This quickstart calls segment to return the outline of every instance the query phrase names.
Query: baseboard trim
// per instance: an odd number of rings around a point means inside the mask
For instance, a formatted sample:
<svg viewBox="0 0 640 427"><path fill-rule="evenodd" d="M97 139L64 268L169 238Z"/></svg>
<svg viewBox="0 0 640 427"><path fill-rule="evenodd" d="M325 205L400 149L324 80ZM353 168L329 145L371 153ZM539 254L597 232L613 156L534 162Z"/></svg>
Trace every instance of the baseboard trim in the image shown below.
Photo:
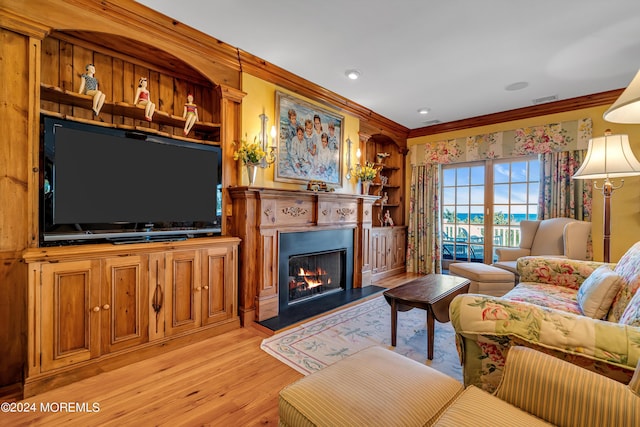
<svg viewBox="0 0 640 427"><path fill-rule="evenodd" d="M12 384L0 387L0 402L8 402L21 400L23 396L23 385L20 383Z"/></svg>

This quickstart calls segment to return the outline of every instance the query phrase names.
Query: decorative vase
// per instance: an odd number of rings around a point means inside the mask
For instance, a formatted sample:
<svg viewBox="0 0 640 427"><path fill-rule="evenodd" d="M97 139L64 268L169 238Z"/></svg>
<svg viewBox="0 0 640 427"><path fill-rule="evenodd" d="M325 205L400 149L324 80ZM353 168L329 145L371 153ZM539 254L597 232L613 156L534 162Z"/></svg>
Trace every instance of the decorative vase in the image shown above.
<svg viewBox="0 0 640 427"><path fill-rule="evenodd" d="M370 184L371 186L371 181L362 181L362 194L367 195L369 194Z"/></svg>
<svg viewBox="0 0 640 427"><path fill-rule="evenodd" d="M249 186L251 186L254 184L258 167L258 165L254 164L246 164L246 168L249 181Z"/></svg>

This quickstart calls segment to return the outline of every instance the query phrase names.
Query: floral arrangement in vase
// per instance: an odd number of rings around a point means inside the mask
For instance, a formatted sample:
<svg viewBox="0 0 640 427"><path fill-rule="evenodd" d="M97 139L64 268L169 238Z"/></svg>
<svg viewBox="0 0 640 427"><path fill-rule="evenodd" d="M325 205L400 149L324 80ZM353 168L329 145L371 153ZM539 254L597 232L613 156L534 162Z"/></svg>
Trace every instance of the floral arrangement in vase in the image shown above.
<svg viewBox="0 0 640 427"><path fill-rule="evenodd" d="M254 139L254 143L248 143L245 139L241 140L240 144L234 143L233 144L239 147L233 154L234 160L240 160L246 165L256 165L260 164L266 155L265 151L262 148L261 144Z"/></svg>
<svg viewBox="0 0 640 427"><path fill-rule="evenodd" d="M378 173L378 169L374 165L373 163L368 162L356 171L355 176L361 181L373 181Z"/></svg>

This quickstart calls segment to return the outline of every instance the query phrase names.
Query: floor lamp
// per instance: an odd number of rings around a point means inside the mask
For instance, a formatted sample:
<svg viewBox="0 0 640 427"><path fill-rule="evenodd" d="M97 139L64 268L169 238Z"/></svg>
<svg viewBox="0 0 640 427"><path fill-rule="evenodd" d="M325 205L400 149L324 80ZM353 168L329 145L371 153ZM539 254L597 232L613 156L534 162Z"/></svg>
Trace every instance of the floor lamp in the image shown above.
<svg viewBox="0 0 640 427"><path fill-rule="evenodd" d="M603 137L593 138L589 141L587 155L582 165L574 175L572 179L594 179L594 189L601 190L604 197L604 229L603 233L604 243L604 262L610 262L610 204L613 191L622 187L625 179L621 180L619 185L615 186L609 179L640 175L640 163L635 157L630 147L628 135L612 135L608 129ZM597 185L596 180L604 177L604 183L600 189Z"/></svg>
<svg viewBox="0 0 640 427"><path fill-rule="evenodd" d="M639 70L629 85L620 96L603 115L604 120L615 123L635 124L640 123L640 72Z"/></svg>

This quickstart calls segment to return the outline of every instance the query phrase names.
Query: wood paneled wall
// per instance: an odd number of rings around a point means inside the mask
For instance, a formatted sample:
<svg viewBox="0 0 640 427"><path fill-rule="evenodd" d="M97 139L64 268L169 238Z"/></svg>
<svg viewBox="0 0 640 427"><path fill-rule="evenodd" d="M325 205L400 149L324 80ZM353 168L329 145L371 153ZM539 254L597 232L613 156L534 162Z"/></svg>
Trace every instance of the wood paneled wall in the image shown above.
<svg viewBox="0 0 640 427"><path fill-rule="evenodd" d="M91 63L95 65L99 88L105 95L108 102L133 103L140 77L147 78L151 101L156 104L156 111L162 111L168 114L182 117L184 104L188 93L194 94L194 101L198 106L199 120L207 122L219 122L220 116L219 110L220 100L212 84L194 70L180 69L185 75L179 76L164 70L158 65L108 51L103 47L60 33L54 33L42 42L42 83L73 92L78 91L86 65ZM43 101L42 107L47 110L90 120L93 116L91 110L60 104L50 101ZM120 116L112 116L106 112L101 112L99 120L109 123L137 126L148 126L144 121ZM151 122L150 126L158 128L158 124ZM176 63L177 59L173 58L171 62Z"/></svg>
<svg viewBox="0 0 640 427"><path fill-rule="evenodd" d="M32 39L0 28L0 118L0 199L0 326L0 387L21 381L23 361L26 353L26 267L20 262L22 250L29 245L30 202L29 194L31 146L25 142L34 137L29 128L29 111L34 100L30 86L37 73L35 69L37 49L32 49Z"/></svg>

